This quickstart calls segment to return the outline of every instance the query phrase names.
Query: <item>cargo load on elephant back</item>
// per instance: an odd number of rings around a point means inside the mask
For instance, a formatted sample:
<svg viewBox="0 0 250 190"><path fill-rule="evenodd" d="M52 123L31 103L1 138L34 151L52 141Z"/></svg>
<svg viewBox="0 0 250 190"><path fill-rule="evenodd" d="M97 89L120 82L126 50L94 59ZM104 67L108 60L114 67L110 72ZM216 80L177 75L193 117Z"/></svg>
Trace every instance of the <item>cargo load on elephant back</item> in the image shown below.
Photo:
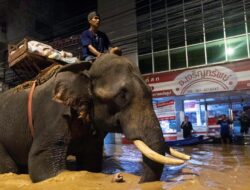
<svg viewBox="0 0 250 190"><path fill-rule="evenodd" d="M16 74L22 81L26 81L32 79L44 69L53 64L59 64L64 65L70 63L77 63L81 61L77 57L73 57L72 53L64 51L60 51L55 49L49 45L26 37L23 40L16 44L8 44L8 60L9 66Z"/></svg>

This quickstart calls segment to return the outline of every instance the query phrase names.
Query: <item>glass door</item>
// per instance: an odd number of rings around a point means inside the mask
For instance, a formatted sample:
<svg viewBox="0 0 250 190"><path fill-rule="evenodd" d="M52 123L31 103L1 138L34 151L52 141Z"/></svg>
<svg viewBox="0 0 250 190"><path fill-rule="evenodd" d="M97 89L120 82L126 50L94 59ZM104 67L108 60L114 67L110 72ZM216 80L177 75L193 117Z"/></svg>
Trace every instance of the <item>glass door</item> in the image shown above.
<svg viewBox="0 0 250 190"><path fill-rule="evenodd" d="M205 109L204 100L200 99L202 100L184 100L184 115L189 117L189 121L192 123L194 131L205 131L206 129L206 113Z"/></svg>

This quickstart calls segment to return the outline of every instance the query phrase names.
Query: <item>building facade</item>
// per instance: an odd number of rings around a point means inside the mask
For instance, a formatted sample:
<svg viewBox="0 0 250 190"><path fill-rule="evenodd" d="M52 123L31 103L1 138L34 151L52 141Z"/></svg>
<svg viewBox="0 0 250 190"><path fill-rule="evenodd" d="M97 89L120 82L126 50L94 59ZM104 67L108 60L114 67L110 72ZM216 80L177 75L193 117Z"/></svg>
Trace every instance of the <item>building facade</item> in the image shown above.
<svg viewBox="0 0 250 190"><path fill-rule="evenodd" d="M113 45L121 48L124 55L137 64L146 81L152 88L155 109L165 134L176 134L184 115L188 115L196 132L203 133L213 132L217 130L216 120L222 113L234 119L234 132L239 133L239 123L237 119L243 110L248 110L250 103L250 20L250 0L118 0L106 1L102 0L82 2L77 5L67 1L60 1L60 3L53 1L21 1L3 1L6 3L1 8L0 54L4 54L6 43L20 40L28 34L39 40L47 40L57 48L73 52L75 56L79 56L81 49L79 41L79 34L88 27L86 17L90 10L98 10L101 16L101 30L107 33ZM0 78L12 74L0 68ZM1 89L5 86L3 82ZM0 61L2 66L4 61Z"/></svg>
<svg viewBox="0 0 250 190"><path fill-rule="evenodd" d="M243 110L249 111L250 101L249 91L250 83L250 10L250 0L177 0L173 1L167 0L136 0L130 1L130 9L135 10L136 21L132 24L130 19L126 18L126 23L131 23L126 28L124 35L130 37L128 49L134 50L132 59L137 63L148 84L152 87L155 110L161 123L163 130L166 134L171 134L180 131L179 126L183 119L184 115L188 115L193 124L195 132L216 135L218 132L218 127L216 121L220 115L225 114L234 120L233 131L235 134L239 133L239 123L238 118ZM117 6L118 12L122 13L126 10L121 6ZM117 40L122 42L123 37L115 36ZM122 30L124 34L124 29L119 28L115 31L118 33ZM112 5L105 5L108 7L117 5L112 2ZM109 14L103 10L102 14ZM119 23L119 19L112 18ZM106 31L114 32L107 28ZM112 25L113 21L108 24Z"/></svg>

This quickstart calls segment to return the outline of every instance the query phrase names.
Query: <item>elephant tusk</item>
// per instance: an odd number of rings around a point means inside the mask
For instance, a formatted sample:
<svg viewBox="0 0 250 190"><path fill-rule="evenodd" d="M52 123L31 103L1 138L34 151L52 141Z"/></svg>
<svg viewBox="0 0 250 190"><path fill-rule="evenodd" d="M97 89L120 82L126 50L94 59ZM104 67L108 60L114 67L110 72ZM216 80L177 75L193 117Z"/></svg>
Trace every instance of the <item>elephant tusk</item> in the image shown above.
<svg viewBox="0 0 250 190"><path fill-rule="evenodd" d="M176 150L172 148L170 148L170 154L175 157L178 158L185 160L190 160L191 158L191 156L187 155Z"/></svg>
<svg viewBox="0 0 250 190"><path fill-rule="evenodd" d="M154 161L162 164L175 165L180 165L184 163L184 161L183 160L167 157L164 156L159 154L148 147L145 143L140 140L137 140L133 141L135 146L139 149L142 153L143 154L150 159Z"/></svg>

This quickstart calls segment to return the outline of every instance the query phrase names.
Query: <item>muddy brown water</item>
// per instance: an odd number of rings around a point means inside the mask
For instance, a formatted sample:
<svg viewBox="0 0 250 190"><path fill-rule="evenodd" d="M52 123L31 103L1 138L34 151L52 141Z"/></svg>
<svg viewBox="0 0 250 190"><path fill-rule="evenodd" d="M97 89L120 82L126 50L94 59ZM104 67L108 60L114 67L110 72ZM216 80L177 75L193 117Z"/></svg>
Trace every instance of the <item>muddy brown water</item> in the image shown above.
<svg viewBox="0 0 250 190"><path fill-rule="evenodd" d="M161 181L142 184L138 184L140 177L138 176L142 173L141 160L141 156L137 149L132 145L105 145L105 160L103 173L92 173L84 171L77 172L75 171L66 171L53 178L46 180L42 182L33 184L30 180L28 175L18 175L10 173L0 175L0 189L9 190L84 190L168 190L201 190L205 189L218 190L250 190L250 145L243 146L239 145L223 145L217 144L215 145L199 145L182 148L178 148L179 151L182 151L191 155L192 159L185 164L180 166L165 166ZM120 172L121 172L125 182L121 183L112 182L114 174Z"/></svg>

